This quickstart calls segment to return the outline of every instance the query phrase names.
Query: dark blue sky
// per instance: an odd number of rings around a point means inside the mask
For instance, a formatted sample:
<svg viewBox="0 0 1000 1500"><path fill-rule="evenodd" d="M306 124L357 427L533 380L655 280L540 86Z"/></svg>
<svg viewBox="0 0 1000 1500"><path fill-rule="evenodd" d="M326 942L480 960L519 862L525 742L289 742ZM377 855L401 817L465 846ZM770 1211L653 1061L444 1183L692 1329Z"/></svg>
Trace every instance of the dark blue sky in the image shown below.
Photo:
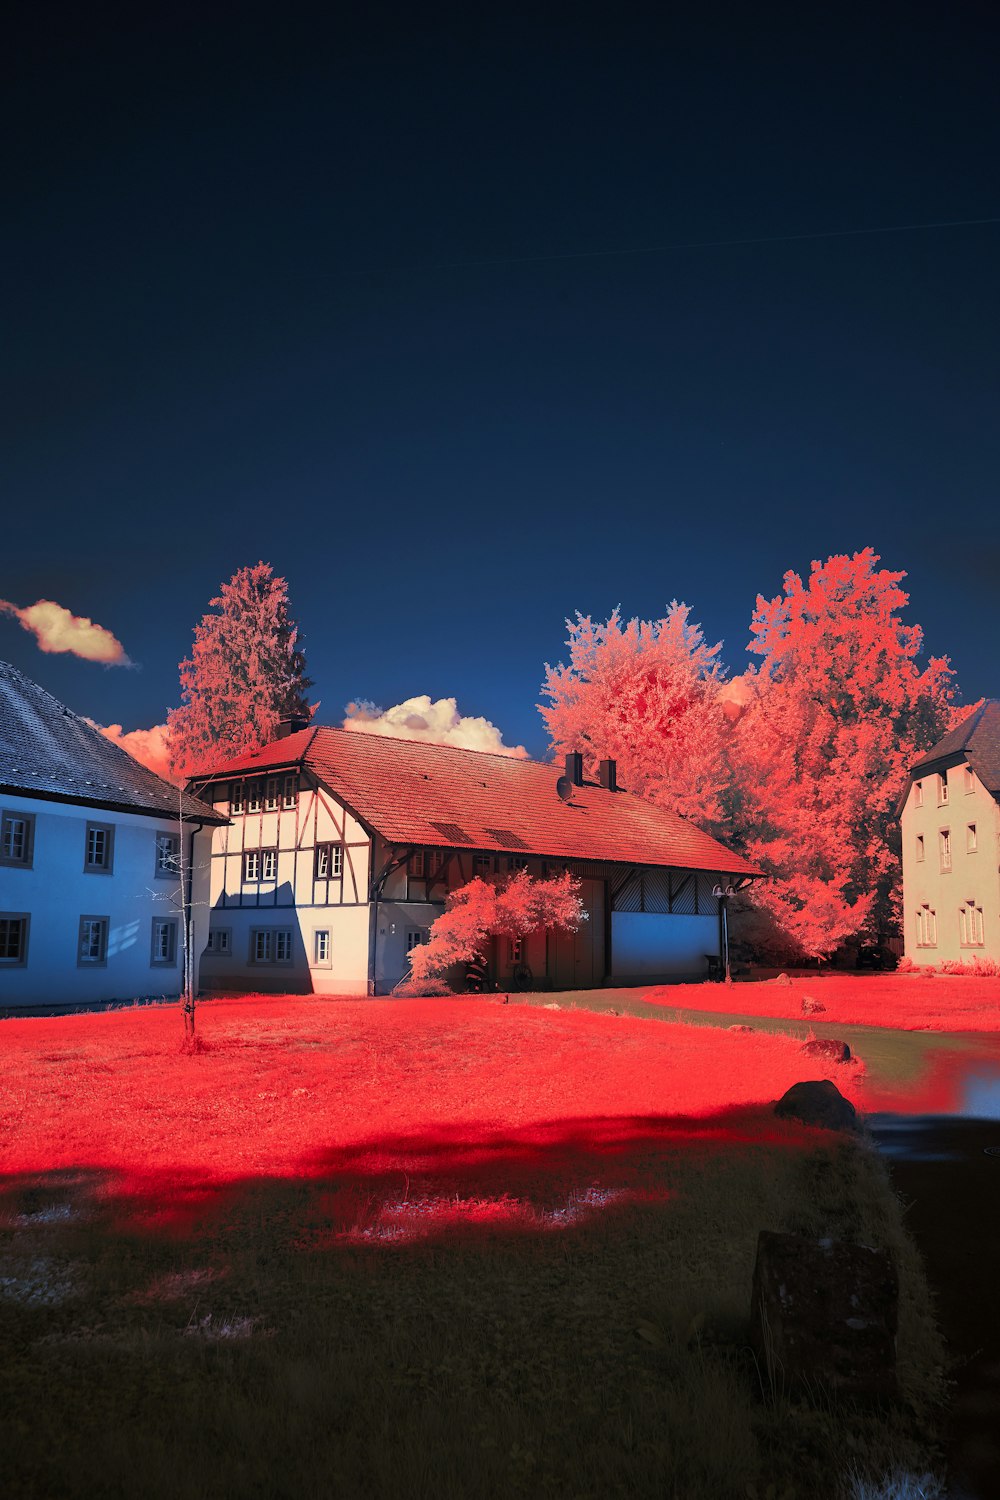
<svg viewBox="0 0 1000 1500"><path fill-rule="evenodd" d="M1000 216L999 12L990 2L870 4L485 8L140 6L107 18L89 7L25 7L4 48L5 226L1 596L23 606L48 596L115 631L140 672L40 654L14 621L0 619L0 650L78 710L134 728L157 722L178 696L176 666L212 593L239 566L264 558L288 578L325 722L337 722L347 699L453 695L537 753L545 743L535 706L544 661L562 655L566 614L658 614L680 597L741 671L755 594L778 592L785 569L869 544L909 575L912 609L932 650L951 654L966 698L1000 694L998 437L999 225L607 254L597 252Z"/></svg>

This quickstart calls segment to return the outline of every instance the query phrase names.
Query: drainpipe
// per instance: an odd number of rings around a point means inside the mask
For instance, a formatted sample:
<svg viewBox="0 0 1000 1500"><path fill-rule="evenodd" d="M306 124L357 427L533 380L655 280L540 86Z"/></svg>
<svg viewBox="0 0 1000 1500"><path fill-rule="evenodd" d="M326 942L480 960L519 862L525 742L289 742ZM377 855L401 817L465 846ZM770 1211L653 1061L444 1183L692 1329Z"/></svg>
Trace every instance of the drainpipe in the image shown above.
<svg viewBox="0 0 1000 1500"><path fill-rule="evenodd" d="M204 826L203 821L191 830L189 844L189 857L185 880L186 886L185 947L187 963L187 972L185 976L185 990L184 1009L185 1017L193 1017L194 1007L194 957L192 949L193 911L193 871L196 834L201 832Z"/></svg>

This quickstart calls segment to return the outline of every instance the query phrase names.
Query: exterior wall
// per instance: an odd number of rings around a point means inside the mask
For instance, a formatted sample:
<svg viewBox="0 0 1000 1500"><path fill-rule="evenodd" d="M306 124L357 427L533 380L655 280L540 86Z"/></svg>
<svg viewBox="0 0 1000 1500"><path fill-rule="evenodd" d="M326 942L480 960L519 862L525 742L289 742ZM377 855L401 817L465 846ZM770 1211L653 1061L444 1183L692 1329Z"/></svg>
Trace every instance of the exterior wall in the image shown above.
<svg viewBox="0 0 1000 1500"><path fill-rule="evenodd" d="M627 912L614 912L612 918L612 948L615 971L614 983L625 983L635 979L667 981L705 979L707 971L707 958L720 956L718 916L682 915Z"/></svg>
<svg viewBox="0 0 1000 1500"><path fill-rule="evenodd" d="M966 762L947 768L948 802L940 801L938 775L926 775L911 785L901 817L905 955L915 962L929 965L951 960L970 961L975 955L1000 958L1000 807L973 772L970 791L966 789ZM962 942L960 908L971 902L983 911L983 945ZM922 942L918 913L925 908L934 914L935 942ZM941 856L941 832L950 832L951 868L944 867ZM976 850L967 848L969 824L976 827ZM923 806L918 806L918 784L923 788ZM919 837L923 838L923 858L918 858Z"/></svg>
<svg viewBox="0 0 1000 1500"><path fill-rule="evenodd" d="M231 824L215 830L209 862L208 893L211 931L229 934L229 952L204 951L201 960L202 988L259 992L368 994L370 841L362 825L325 789L298 777L295 806L270 810L231 812L228 783L219 787L217 808L231 817ZM291 931L291 953L287 961L256 962L254 955L257 930ZM244 880L244 854L258 850L275 850L275 876L269 879ZM333 878L317 878L316 846L330 844L341 850L341 872ZM329 933L326 958L317 957L316 932Z"/></svg>
<svg viewBox="0 0 1000 1500"><path fill-rule="evenodd" d="M156 834L178 832L178 823L154 816L3 794L0 803L3 810L35 817L31 868L0 863L0 913L27 913L30 918L26 964L16 967L0 966L0 1006L59 1006L180 995L184 980L179 880L156 875ZM87 822L109 825L115 830L111 873L84 871ZM108 919L107 956L101 964L79 964L80 919L83 915ZM168 966L152 964L152 921L177 916L176 960ZM195 962L207 928L207 914L195 908ZM196 836L195 864L201 864L211 836L207 830ZM189 855L191 828L184 829L184 861Z"/></svg>

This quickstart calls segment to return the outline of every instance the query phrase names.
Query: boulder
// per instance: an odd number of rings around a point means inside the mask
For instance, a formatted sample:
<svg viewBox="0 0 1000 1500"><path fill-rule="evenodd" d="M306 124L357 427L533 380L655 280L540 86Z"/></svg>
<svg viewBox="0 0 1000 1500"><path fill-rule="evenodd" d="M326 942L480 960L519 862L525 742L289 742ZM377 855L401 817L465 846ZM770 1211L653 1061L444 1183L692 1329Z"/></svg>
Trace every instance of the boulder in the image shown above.
<svg viewBox="0 0 1000 1500"><path fill-rule="evenodd" d="M840 1092L831 1080L810 1080L795 1083L774 1106L774 1113L781 1118L792 1118L806 1124L829 1129L852 1130L857 1128L857 1116L853 1105Z"/></svg>
<svg viewBox="0 0 1000 1500"><path fill-rule="evenodd" d="M769 982L775 985L784 986L791 986L792 981L788 975L784 973L782 973L770 980Z"/></svg>
<svg viewBox="0 0 1000 1500"><path fill-rule="evenodd" d="M891 1400L897 1395L896 1347L898 1280L891 1254L858 1244L827 1239L815 1239L764 1230L759 1233L752 1294L750 1337L760 1368L773 1392L820 1394L824 1392L860 1399Z"/></svg>
<svg viewBox="0 0 1000 1500"><path fill-rule="evenodd" d="M830 1038L812 1038L802 1044L800 1051L807 1056L824 1058L836 1063L848 1062L851 1058L850 1046L841 1040Z"/></svg>
<svg viewBox="0 0 1000 1500"><path fill-rule="evenodd" d="M752 1025L740 1023L732 1024L727 1029L731 1032L742 1033L752 1033L755 1029Z"/></svg>
<svg viewBox="0 0 1000 1500"><path fill-rule="evenodd" d="M801 1007L802 1013L808 1015L822 1013L826 1011L826 1006L821 1002L808 996L802 998Z"/></svg>

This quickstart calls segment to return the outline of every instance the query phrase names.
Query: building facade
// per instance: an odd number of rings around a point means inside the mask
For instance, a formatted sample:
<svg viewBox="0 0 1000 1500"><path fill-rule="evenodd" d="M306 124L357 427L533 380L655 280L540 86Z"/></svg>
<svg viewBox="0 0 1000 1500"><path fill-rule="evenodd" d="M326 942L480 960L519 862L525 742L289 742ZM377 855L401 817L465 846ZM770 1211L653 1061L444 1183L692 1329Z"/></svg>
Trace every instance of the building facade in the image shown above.
<svg viewBox="0 0 1000 1500"><path fill-rule="evenodd" d="M722 961L724 890L760 874L753 866L685 821L615 787L613 762L606 762L601 784L584 782L578 757L569 757L562 798L555 790L561 767L508 757L334 729L289 727L290 732L260 752L201 772L188 785L220 815L212 837L209 938L200 966L204 989L387 994L408 974L408 954L444 909L448 893L475 877L499 880L524 867L535 877L568 870L580 879L587 920L577 934L535 932L519 943L496 939L489 956L487 981L502 987L590 988L596 985L704 977Z"/></svg>
<svg viewBox="0 0 1000 1500"><path fill-rule="evenodd" d="M186 937L195 966L208 935L208 864L216 812L161 780L14 668L0 662L0 1012L181 995Z"/></svg>
<svg viewBox="0 0 1000 1500"><path fill-rule="evenodd" d="M1000 960L1000 702L990 699L916 762L900 810L902 846L905 955L916 963L929 965L947 961L970 961L977 957Z"/></svg>

